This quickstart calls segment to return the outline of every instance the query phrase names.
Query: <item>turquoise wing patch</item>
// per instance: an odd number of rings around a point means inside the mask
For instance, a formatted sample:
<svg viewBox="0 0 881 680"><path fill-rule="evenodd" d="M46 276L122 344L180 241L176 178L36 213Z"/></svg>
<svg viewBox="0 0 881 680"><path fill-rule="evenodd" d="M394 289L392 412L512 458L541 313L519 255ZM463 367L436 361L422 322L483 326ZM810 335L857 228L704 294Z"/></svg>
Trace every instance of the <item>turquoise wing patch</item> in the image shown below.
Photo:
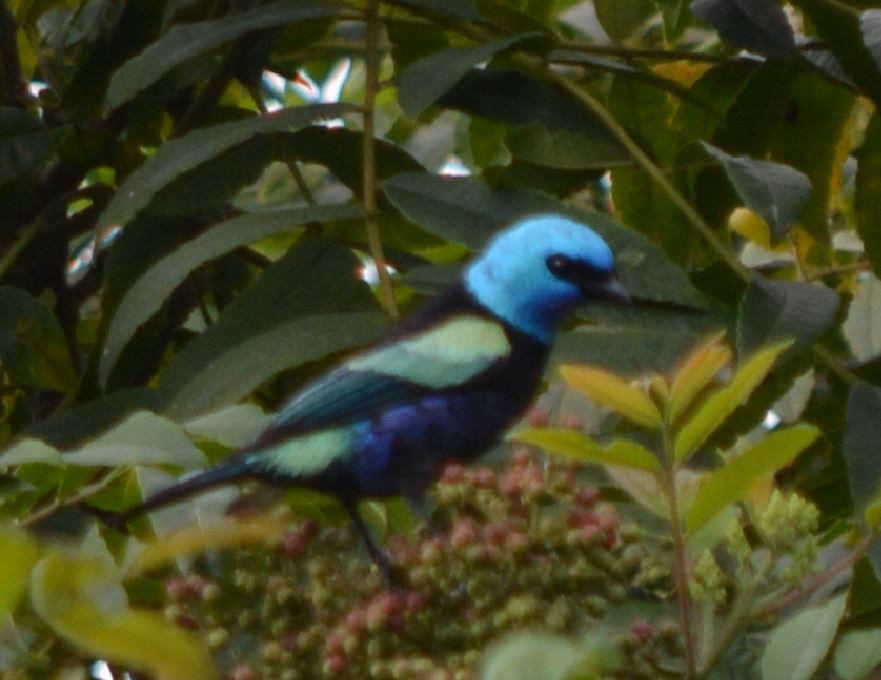
<svg viewBox="0 0 881 680"><path fill-rule="evenodd" d="M262 449L250 455L246 460L270 472L297 477L306 477L322 472L334 461L343 458L351 452L356 429L350 426L325 430L286 439Z"/></svg>
<svg viewBox="0 0 881 680"><path fill-rule="evenodd" d="M497 323L475 316L459 316L449 320L412 338L383 347L367 354L355 357L344 365L352 371L371 372L408 381L430 389L442 389L462 384L477 376L495 362L506 357L511 351L510 343L502 327Z"/></svg>

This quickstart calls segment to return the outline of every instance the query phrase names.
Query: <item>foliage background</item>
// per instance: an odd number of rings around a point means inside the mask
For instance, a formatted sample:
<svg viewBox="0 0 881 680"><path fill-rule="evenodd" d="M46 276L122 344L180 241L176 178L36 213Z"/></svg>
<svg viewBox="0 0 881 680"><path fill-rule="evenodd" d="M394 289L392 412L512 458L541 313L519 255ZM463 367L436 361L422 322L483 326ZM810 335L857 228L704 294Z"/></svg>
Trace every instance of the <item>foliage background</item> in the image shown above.
<svg viewBox="0 0 881 680"><path fill-rule="evenodd" d="M856 629L847 658L878 647L881 553L871 545L881 470L878 453L881 436L881 127L875 109L881 99L881 7L858 0L695 0L403 0L358 2L226 0L12 0L0 2L0 355L2 363L2 514L7 518L0 606L7 618L1 661L9 668L43 668L30 617L37 613L75 656L117 655L162 677L199 677L180 670L206 666L197 643L185 643L166 668L81 633L81 621L103 619L116 601L120 630L154 631L147 613L126 607L119 563L128 547L118 535L103 540L76 506L86 500L104 509L121 509L183 470L204 468L250 438L284 397L340 354L372 341L395 319L454 278L464 257L518 215L541 210L568 212L594 225L614 245L624 281L641 303L630 309L592 308L560 337L552 365L587 361L628 377L665 374L706 334L724 329L740 361L774 339L794 339L766 379L703 445L699 469L768 416L816 424L823 435L776 478L819 508L820 576L851 568L849 607L830 599L818 620L835 620L825 651ZM153 530L164 536L211 512L196 504L154 521ZM403 524L400 509L376 509L380 523ZM615 418L604 421L605 433L634 434ZM83 610L59 612L52 604L69 596ZM264 526L231 540L258 540L272 532ZM306 514L319 501L301 498L293 504ZM821 667L825 653L805 666L807 678ZM796 635L781 658L800 650Z"/></svg>

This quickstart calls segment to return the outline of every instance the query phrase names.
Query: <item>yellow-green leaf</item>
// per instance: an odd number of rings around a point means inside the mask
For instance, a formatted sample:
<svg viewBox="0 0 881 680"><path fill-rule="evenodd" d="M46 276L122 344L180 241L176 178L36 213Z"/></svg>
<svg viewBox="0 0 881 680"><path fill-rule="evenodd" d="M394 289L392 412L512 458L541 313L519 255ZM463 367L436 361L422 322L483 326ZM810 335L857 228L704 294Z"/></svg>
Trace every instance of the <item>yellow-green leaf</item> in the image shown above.
<svg viewBox="0 0 881 680"><path fill-rule="evenodd" d="M717 428L740 406L745 403L757 386L764 380L778 356L792 344L791 339L768 346L755 353L737 370L729 384L710 395L690 420L684 423L675 440L674 453L677 461L683 461L696 451Z"/></svg>
<svg viewBox="0 0 881 680"><path fill-rule="evenodd" d="M31 598L35 610L57 633L90 655L109 659L145 672L160 680L214 680L218 677L210 655L196 636L171 624L160 613L130 609L118 574L105 560L55 550L39 561L33 571L31 582Z"/></svg>
<svg viewBox="0 0 881 680"><path fill-rule="evenodd" d="M682 366L675 374L671 390L669 418L672 423L690 406L696 396L709 384L712 379L731 359L731 350L722 343L722 334L717 334L712 337L695 351L691 353Z"/></svg>
<svg viewBox="0 0 881 680"><path fill-rule="evenodd" d="M864 511L864 518L869 527L874 530L881 524L881 499L878 499L868 505Z"/></svg>
<svg viewBox="0 0 881 680"><path fill-rule="evenodd" d="M658 408L643 391L632 386L616 375L603 369L582 365L569 365L561 368L561 372L567 383L600 404L612 409L639 425L656 430L660 428L663 422Z"/></svg>
<svg viewBox="0 0 881 680"><path fill-rule="evenodd" d="M3 558L0 562L0 617L14 612L26 590L32 569L38 558L38 546L22 531L17 532L11 529L5 528L0 531L0 554Z"/></svg>
<svg viewBox="0 0 881 680"><path fill-rule="evenodd" d="M732 503L744 498L754 486L790 463L819 436L820 432L816 427L808 425L796 425L770 434L753 447L724 466L706 475L698 492L686 513L686 526L689 534L695 533L719 512Z"/></svg>
<svg viewBox="0 0 881 680"><path fill-rule="evenodd" d="M594 439L582 432L560 428L532 428L518 431L511 436L512 439L540 447L550 452L579 460L649 471L658 471L660 467L658 460L649 450L634 441L621 439L615 440L604 446L600 445Z"/></svg>

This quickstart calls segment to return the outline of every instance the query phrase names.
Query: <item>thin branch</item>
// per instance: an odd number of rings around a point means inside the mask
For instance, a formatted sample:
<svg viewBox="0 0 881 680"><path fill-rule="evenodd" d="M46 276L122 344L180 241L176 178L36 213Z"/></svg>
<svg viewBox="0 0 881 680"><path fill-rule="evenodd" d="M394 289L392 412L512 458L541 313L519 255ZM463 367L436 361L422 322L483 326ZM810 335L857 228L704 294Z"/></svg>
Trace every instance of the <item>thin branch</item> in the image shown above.
<svg viewBox="0 0 881 680"><path fill-rule="evenodd" d="M76 494L63 498L57 498L51 503L23 518L18 521L18 527L26 528L50 516L62 508L78 505L104 490L118 477L127 470L126 466L113 469L106 469L98 473L94 482L81 488Z"/></svg>
<svg viewBox="0 0 881 680"><path fill-rule="evenodd" d="M362 154L363 176L363 199L366 215L367 236L369 251L377 269L380 294L384 307L394 318L398 318L400 314L396 303L384 253L377 218L376 183L376 165L374 135L375 123L375 99L378 88L379 54L377 49L380 25L378 7L378 0L368 0L364 19L366 24L365 81L365 88L363 112L363 143Z"/></svg>
<svg viewBox="0 0 881 680"><path fill-rule="evenodd" d="M564 41L560 41L559 48L561 49L626 59L639 59L665 61L687 60L701 62L727 64L750 63L755 63L755 59L750 59L682 50L649 49L643 48L631 48L613 45L601 45Z"/></svg>

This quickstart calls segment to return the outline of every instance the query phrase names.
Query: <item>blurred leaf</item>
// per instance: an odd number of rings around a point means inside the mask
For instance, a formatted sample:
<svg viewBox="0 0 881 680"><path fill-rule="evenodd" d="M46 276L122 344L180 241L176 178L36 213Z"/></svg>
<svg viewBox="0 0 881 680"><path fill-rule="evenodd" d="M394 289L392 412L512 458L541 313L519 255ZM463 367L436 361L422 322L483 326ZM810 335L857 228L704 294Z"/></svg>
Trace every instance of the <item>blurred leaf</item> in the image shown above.
<svg viewBox="0 0 881 680"><path fill-rule="evenodd" d="M595 0L594 4L597 17L605 32L615 41L621 41L629 37L655 14L656 10L655 3L650 0Z"/></svg>
<svg viewBox="0 0 881 680"><path fill-rule="evenodd" d="M716 334L690 354L686 359L684 364L676 371L670 390L669 420L673 423L685 412L699 393L707 387L712 380L731 360L732 354L729 348L723 344L723 334Z"/></svg>
<svg viewBox="0 0 881 680"><path fill-rule="evenodd" d="M834 326L841 300L835 291L825 286L798 281L781 281L765 279L757 275L753 279L753 284L741 302L737 326L737 345L739 354L745 354L766 343L782 338L795 338L790 354L801 351L820 338Z"/></svg>
<svg viewBox="0 0 881 680"><path fill-rule="evenodd" d="M353 219L360 215L360 209L352 205L307 207L247 214L219 223L154 262L124 293L110 321L100 362L99 373L102 384L106 384L112 370L122 351L141 325L156 313L174 289L183 282L190 273L203 264L243 245L259 241L272 235L285 232L304 223Z"/></svg>
<svg viewBox="0 0 881 680"><path fill-rule="evenodd" d="M175 24L159 39L126 63L113 74L107 91L106 106L112 110L129 101L174 68L205 52L248 33L268 28L287 26L295 22L337 15L342 6L326 1L292 5L286 0L277 2L209 21Z"/></svg>
<svg viewBox="0 0 881 680"><path fill-rule="evenodd" d="M32 113L20 109L0 107L0 185L15 179L22 175L38 172L54 149L58 132L49 129Z"/></svg>
<svg viewBox="0 0 881 680"><path fill-rule="evenodd" d="M691 10L697 17L713 26L724 40L739 48L744 48L774 58L787 58L795 54L795 38L791 27L782 8L775 3L770 3L763 0L694 0L690 6Z"/></svg>
<svg viewBox="0 0 881 680"><path fill-rule="evenodd" d="M415 118L447 92L469 72L474 65L487 61L495 55L525 40L536 37L536 33L513 36L500 40L476 46L446 48L422 58L410 65L399 77L398 84L400 105L408 116Z"/></svg>
<svg viewBox="0 0 881 680"><path fill-rule="evenodd" d="M652 430L659 430L663 424L663 419L657 407L641 388L634 387L611 372L598 368L582 365L561 367L561 373L565 381L572 387L585 394L598 403L613 410L637 424Z"/></svg>
<svg viewBox="0 0 881 680"><path fill-rule="evenodd" d="M4 556L0 567L0 615L8 620L9 615L13 614L27 591L31 571L38 559L38 547L25 531L18 531L8 528L1 528L0 533L0 553Z"/></svg>
<svg viewBox="0 0 881 680"><path fill-rule="evenodd" d="M618 654L611 642L607 645L605 654L596 654L592 659L585 659L587 650L566 638L542 633L519 633L509 637L488 650L486 660L482 665L481 680L566 680L574 677L595 678L600 673L617 667Z"/></svg>
<svg viewBox="0 0 881 680"><path fill-rule="evenodd" d="M829 215L832 192L840 184L841 168L850 145L848 128L855 100L854 94L836 84L824 79L802 73L794 81L784 121L774 136L771 148L774 159L791 166L807 175L813 188L810 198L800 214L800 225L821 243L829 243Z"/></svg>
<svg viewBox="0 0 881 680"><path fill-rule="evenodd" d="M843 680L860 680L869 676L871 672L881 663L881 629L870 629L868 630L851 630L844 633L836 645L834 659L834 671Z"/></svg>
<svg viewBox="0 0 881 680"><path fill-rule="evenodd" d="M25 438L20 440L0 453L0 466L5 467L34 463L41 463L59 467L64 465L63 457L57 449L46 444L41 440L30 438Z"/></svg>
<svg viewBox="0 0 881 680"><path fill-rule="evenodd" d="M234 449L242 448L253 442L260 433L274 420L274 415L266 414L258 405L251 403L245 403L229 406L188 421L182 425L190 435L216 441L224 446Z"/></svg>
<svg viewBox="0 0 881 680"><path fill-rule="evenodd" d="M849 6L826 2L822 0L798 0L792 4L803 10L812 23L817 33L824 42L828 44L838 61L848 74L878 106L881 101L881 70L866 43L870 41L874 44L874 17L869 18L865 27L861 26L861 16Z"/></svg>
<svg viewBox="0 0 881 680"><path fill-rule="evenodd" d="M881 277L881 117L876 113L872 117L866 130L863 144L857 152L858 161L855 185L854 209L857 229L865 247L866 254L876 276Z"/></svg>
<svg viewBox="0 0 881 680"><path fill-rule="evenodd" d="M404 173L384 182L383 188L387 197L407 218L441 237L463 243L474 249L481 248L495 231L509 225L518 218L537 213L558 212L588 224L606 240L616 256L616 264L620 277L634 297L649 301L667 302L700 309L706 307L703 298L691 284L684 270L670 262L660 249L643 236L625 227L606 215L596 212L576 211L570 206L541 193L519 190L493 190L472 178L454 178L421 173Z"/></svg>
<svg viewBox="0 0 881 680"><path fill-rule="evenodd" d="M674 454L677 461L683 462L697 450L726 420L737 408L748 400L753 391L763 381L778 357L791 345L791 341L784 341L769 346L755 353L739 367L728 384L709 395L690 419L684 422L675 439Z"/></svg>
<svg viewBox="0 0 881 680"><path fill-rule="evenodd" d="M746 206L761 216L771 227L772 241L776 242L785 236L810 197L812 189L810 181L806 175L786 165L769 161L756 160L743 156L734 157L707 143L702 143L703 148L709 153L723 163L728 176Z"/></svg>
<svg viewBox="0 0 881 680"><path fill-rule="evenodd" d="M504 141L512 156L520 160L537 165L569 170L604 169L612 165L629 162L629 158L624 158L618 143L606 137L589 136L564 129L556 130L549 130L541 124L534 124L527 127L516 129L507 134Z"/></svg>
<svg viewBox="0 0 881 680"><path fill-rule="evenodd" d="M52 551L35 566L31 583L31 598L35 611L55 632L93 657L113 660L149 673L159 680L213 680L218 677L211 657L195 635L169 623L160 613L130 609L118 575L104 562L88 556L79 556Z"/></svg>
<svg viewBox="0 0 881 680"><path fill-rule="evenodd" d="M571 94L552 84L515 70L487 68L471 70L438 100L439 105L474 115L508 123L515 126L526 126L539 123L549 130L564 129L598 140L603 139L604 145L617 145L616 139L602 122L587 111ZM625 150L619 146L620 160L630 158Z"/></svg>
<svg viewBox="0 0 881 680"><path fill-rule="evenodd" d="M831 599L823 605L801 611L773 629L761 660L762 680L809 680L829 652L847 605L847 594L845 593Z"/></svg>
<svg viewBox="0 0 881 680"><path fill-rule="evenodd" d="M182 427L168 419L143 410L132 415L109 431L77 450L63 455L66 464L91 466L152 465L171 464L180 466L186 469L201 468L205 466L205 456L188 438Z"/></svg>
<svg viewBox="0 0 881 680"><path fill-rule="evenodd" d="M253 545L264 546L278 541L289 528L289 522L283 518L271 517L263 517L257 520L245 522L226 517L205 527L199 524L191 525L173 533L163 535L162 540L147 544L133 544L127 554L124 569L126 578L131 578L175 562L178 558L206 551L217 551L230 548Z"/></svg>
<svg viewBox="0 0 881 680"><path fill-rule="evenodd" d="M183 136L164 143L152 157L126 179L115 193L109 204L99 217L97 225L99 232L110 227L127 224L141 210L147 206L157 193L185 173L213 159L224 152L256 135L300 127L322 118L334 118L355 110L352 106L344 104L317 104L283 110L228 123L197 129Z"/></svg>
<svg viewBox="0 0 881 680"><path fill-rule="evenodd" d="M553 453L566 456L575 460L617 466L654 472L660 470L658 459L646 448L634 441L626 439L615 440L606 445L600 445L591 437L583 432L559 428L529 428L516 431L508 437L513 440L536 446Z"/></svg>
<svg viewBox="0 0 881 680"><path fill-rule="evenodd" d="M444 15L448 15L469 21L476 21L480 19L480 15L472 0L401 0L401 4L408 5L413 7L427 10Z"/></svg>
<svg viewBox="0 0 881 680"><path fill-rule="evenodd" d="M758 443L723 466L707 474L692 504L686 511L686 524L689 535L697 532L719 512L729 505L745 498L754 487L788 465L819 436L820 432L816 427L805 425L796 425L784 429L771 432Z"/></svg>
<svg viewBox="0 0 881 680"><path fill-rule="evenodd" d="M852 500L857 510L862 509L875 498L881 489L881 388L861 381L851 389L847 403L847 418L842 447L842 453L847 464L847 468Z"/></svg>
<svg viewBox="0 0 881 680"><path fill-rule="evenodd" d="M260 278L225 309L216 323L175 357L162 376L160 398L166 410L177 418L189 418L234 402L278 372L375 339L383 326L384 316L375 311L375 300L366 285L355 277L360 263L349 250L337 243L309 237L299 243L283 258L266 269Z"/></svg>
<svg viewBox="0 0 881 680"><path fill-rule="evenodd" d="M856 290L849 306L847 316L842 326L842 330L854 357L860 361L865 361L874 357L881 353L881 280L871 275L857 277L856 284Z"/></svg>
<svg viewBox="0 0 881 680"><path fill-rule="evenodd" d="M344 184L360 197L362 193L363 173L362 168L363 136L361 132L339 128L329 128L321 126L312 126L296 132L278 136L276 144L284 150L284 154L306 163L315 163L326 166ZM377 179L381 181L400 173L425 171L422 165L406 151L400 147L381 139L375 139L374 146Z"/></svg>
<svg viewBox="0 0 881 680"><path fill-rule="evenodd" d="M63 330L51 312L24 290L0 285L0 357L4 370L8 372L13 380L19 384L66 392L76 388L77 379Z"/></svg>

